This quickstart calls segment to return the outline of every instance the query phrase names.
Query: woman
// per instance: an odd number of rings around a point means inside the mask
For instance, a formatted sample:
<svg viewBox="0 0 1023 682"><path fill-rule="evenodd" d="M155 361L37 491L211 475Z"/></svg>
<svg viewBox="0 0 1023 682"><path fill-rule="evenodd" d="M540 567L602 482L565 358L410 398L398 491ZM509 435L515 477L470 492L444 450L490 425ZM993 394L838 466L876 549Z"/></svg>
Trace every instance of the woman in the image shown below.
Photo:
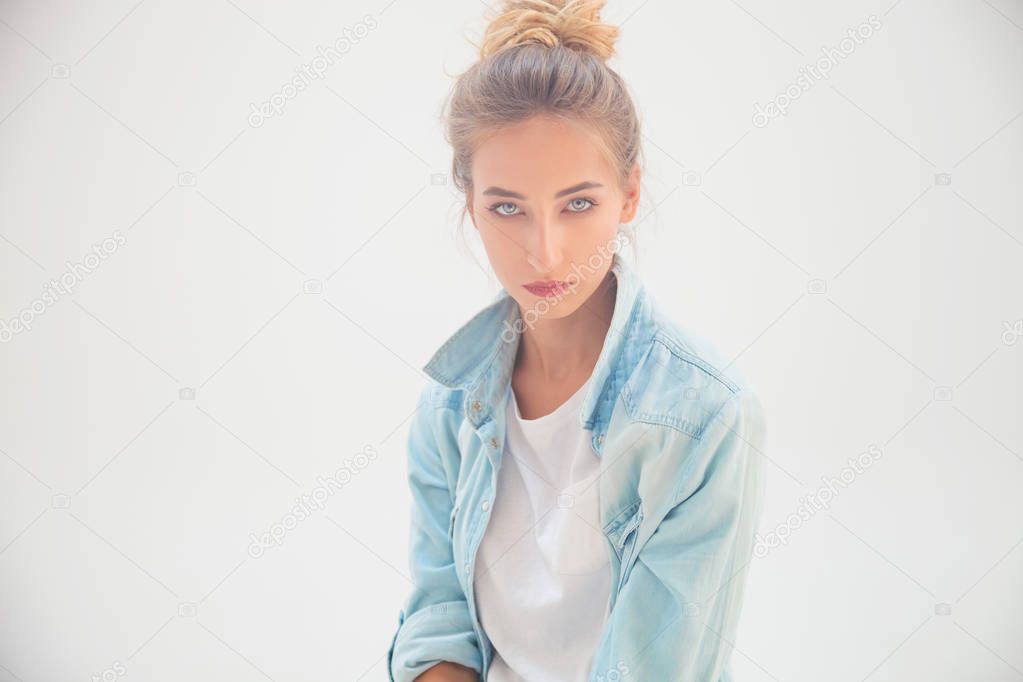
<svg viewBox="0 0 1023 682"><path fill-rule="evenodd" d="M432 380L423 391L408 440L409 482L413 499L409 562L415 584L402 609L387 658L391 681L488 680L495 682L730 680L729 661L762 494L763 410L748 383L733 372L729 375L713 347L663 315L620 250L629 243L627 224L635 218L640 191L640 130L635 110L622 80L607 65L618 29L600 22L602 1L507 1L482 40L480 61L460 76L447 104L447 134L454 151L453 177L503 291L446 341L424 368Z"/></svg>

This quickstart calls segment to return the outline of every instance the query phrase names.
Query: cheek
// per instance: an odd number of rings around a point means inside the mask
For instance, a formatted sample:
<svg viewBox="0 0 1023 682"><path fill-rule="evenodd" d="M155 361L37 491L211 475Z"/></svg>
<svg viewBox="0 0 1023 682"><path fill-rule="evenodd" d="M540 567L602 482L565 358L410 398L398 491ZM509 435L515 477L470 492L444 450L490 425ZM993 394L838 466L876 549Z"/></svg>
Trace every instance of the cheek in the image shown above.
<svg viewBox="0 0 1023 682"><path fill-rule="evenodd" d="M489 258L496 266L509 262L523 255L523 248L518 244L519 236L514 234L509 228L502 225L500 221L492 217L484 220L478 224L478 231L480 239Z"/></svg>
<svg viewBox="0 0 1023 682"><path fill-rule="evenodd" d="M482 235L485 235L493 241L500 238L502 234L509 234L516 221L503 218L485 206L481 206L476 209L476 223Z"/></svg>
<svg viewBox="0 0 1023 682"><path fill-rule="evenodd" d="M604 199L600 204L592 208L590 212L590 220L602 223L616 223L620 212L620 204L612 199Z"/></svg>
<svg viewBox="0 0 1023 682"><path fill-rule="evenodd" d="M601 204L579 219L579 225L584 228L580 232L586 235L586 239L593 241L607 240L616 234L619 226L619 211L613 206L606 204Z"/></svg>

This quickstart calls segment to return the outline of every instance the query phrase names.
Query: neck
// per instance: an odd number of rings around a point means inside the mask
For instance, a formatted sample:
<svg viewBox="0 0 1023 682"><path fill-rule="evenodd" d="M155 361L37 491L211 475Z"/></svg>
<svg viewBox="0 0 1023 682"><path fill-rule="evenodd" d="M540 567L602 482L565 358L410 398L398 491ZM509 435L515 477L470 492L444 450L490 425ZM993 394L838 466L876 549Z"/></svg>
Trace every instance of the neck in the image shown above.
<svg viewBox="0 0 1023 682"><path fill-rule="evenodd" d="M524 328L516 359L516 371L528 373L541 378L546 382L556 383L580 374L588 375L596 364L612 319L617 292L617 278L609 271L592 295L575 311L565 317L550 319L539 318L533 325Z"/></svg>

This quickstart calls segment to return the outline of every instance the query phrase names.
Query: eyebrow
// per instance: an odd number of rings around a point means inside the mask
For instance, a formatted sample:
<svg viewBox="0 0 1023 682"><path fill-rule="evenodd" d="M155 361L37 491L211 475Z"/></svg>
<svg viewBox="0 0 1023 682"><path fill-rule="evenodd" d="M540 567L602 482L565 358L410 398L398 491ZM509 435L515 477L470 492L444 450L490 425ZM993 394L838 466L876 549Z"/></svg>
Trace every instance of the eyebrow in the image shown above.
<svg viewBox="0 0 1023 682"><path fill-rule="evenodd" d="M603 187L602 184L590 181L584 181L555 193L554 198L558 198L563 196L569 194L586 189ZM524 200L528 197L520 193L494 186L491 186L482 192L483 195L492 195L515 198Z"/></svg>

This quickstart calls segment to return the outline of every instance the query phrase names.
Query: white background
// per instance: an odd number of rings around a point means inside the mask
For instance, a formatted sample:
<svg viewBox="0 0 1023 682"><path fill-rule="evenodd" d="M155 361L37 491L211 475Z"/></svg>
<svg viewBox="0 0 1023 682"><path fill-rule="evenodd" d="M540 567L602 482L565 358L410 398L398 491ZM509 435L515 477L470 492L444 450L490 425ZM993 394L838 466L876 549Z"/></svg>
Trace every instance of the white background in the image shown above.
<svg viewBox="0 0 1023 682"><path fill-rule="evenodd" d="M9 324L42 297L44 286L117 232L126 242L0 347L0 680L380 680L401 603L408 591L405 438L427 358L497 291L470 224L457 236L457 198L446 176L450 161L437 114L454 75L470 65L486 8L482 2L178 0L50 2L7 0L0 9L0 319ZM604 18L623 27L614 65L629 82L642 116L647 163L636 266L665 310L711 339L755 382L769 411L768 492L761 533L773 530L855 456L877 445L880 459L752 568L734 662L741 681L1023 680L1023 336L1023 206L1023 4L1018 0L886 0L882 2L634 2L611 2ZM282 522L298 498L367 446L379 455L259 559L249 554L250 537ZM881 27L764 127L752 124L754 104L765 104L872 14ZM263 102L368 14L375 27L262 126L249 125L250 106Z"/></svg>

